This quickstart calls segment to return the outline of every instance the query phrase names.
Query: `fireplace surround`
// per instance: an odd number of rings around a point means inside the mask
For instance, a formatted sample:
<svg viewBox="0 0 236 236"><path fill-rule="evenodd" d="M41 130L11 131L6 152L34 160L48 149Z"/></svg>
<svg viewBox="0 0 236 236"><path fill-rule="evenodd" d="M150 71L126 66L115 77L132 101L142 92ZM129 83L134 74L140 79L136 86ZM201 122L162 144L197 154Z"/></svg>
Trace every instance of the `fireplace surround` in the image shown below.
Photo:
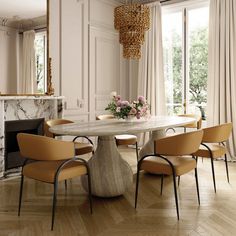
<svg viewBox="0 0 236 236"><path fill-rule="evenodd" d="M18 150L18 146L16 142L16 132L25 132L29 133L42 134L42 123L44 119L46 120L59 118L63 118L63 97L53 96L0 96L0 178L6 177L10 173L12 172L12 168L16 167L21 165L23 163L18 163L19 159L22 160L19 156Z"/></svg>

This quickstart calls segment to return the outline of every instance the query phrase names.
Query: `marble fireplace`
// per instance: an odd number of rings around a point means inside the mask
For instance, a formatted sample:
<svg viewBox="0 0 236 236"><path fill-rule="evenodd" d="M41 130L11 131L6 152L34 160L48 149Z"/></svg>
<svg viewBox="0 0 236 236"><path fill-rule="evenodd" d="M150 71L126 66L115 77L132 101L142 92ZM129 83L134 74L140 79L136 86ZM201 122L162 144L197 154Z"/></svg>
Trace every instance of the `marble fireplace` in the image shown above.
<svg viewBox="0 0 236 236"><path fill-rule="evenodd" d="M58 118L62 118L63 114L63 97L55 96L0 96L0 178L5 176L9 173L6 167L5 156L6 152L5 148L6 142L5 144L5 139L7 135L7 130L5 130L5 126L11 129L11 123L13 127L17 123L18 123L17 130L21 130L20 126L21 122L13 122L16 121L22 121L22 130L23 131L25 130L24 126L27 126L27 120L29 120L29 127L34 123L33 120L37 122L39 121Z"/></svg>

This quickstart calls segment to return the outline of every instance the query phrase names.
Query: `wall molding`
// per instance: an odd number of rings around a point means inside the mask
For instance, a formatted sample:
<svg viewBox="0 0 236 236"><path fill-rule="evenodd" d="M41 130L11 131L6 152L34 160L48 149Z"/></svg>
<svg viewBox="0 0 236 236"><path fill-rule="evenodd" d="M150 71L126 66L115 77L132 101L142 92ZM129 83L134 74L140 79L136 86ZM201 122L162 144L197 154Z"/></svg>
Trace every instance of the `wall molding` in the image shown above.
<svg viewBox="0 0 236 236"><path fill-rule="evenodd" d="M115 0L89 0L92 1L96 1L101 2L105 4L107 4L113 7L119 6L119 2Z"/></svg>
<svg viewBox="0 0 236 236"><path fill-rule="evenodd" d="M107 28L103 25L99 23L95 25L91 25L88 27L92 30L95 30L106 33L106 34L110 34L114 36L118 36L117 37L118 40L119 32L114 29L111 29L111 27Z"/></svg>

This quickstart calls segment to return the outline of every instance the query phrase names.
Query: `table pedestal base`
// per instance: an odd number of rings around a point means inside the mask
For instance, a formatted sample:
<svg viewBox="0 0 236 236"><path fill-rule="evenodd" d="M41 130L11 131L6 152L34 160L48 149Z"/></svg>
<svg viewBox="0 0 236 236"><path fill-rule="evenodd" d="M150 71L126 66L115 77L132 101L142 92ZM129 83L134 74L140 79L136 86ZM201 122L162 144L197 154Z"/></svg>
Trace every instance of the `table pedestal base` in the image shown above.
<svg viewBox="0 0 236 236"><path fill-rule="evenodd" d="M98 139L98 145L94 155L92 157L88 162L90 169L92 190L92 194L99 197L113 197L118 196L124 194L127 189L132 186L133 179L133 175L132 170L128 163L124 160L122 158L117 148L115 141L114 136L100 136ZM87 190L88 189L87 184L87 177L83 176L82 179L82 183L83 187Z"/></svg>
<svg viewBox="0 0 236 236"><path fill-rule="evenodd" d="M165 130L158 130L156 131L152 131L151 133L151 137L148 141L143 147L140 151L139 154L139 160L144 156L150 154L154 154L154 140L156 140L162 138L166 136L166 134Z"/></svg>

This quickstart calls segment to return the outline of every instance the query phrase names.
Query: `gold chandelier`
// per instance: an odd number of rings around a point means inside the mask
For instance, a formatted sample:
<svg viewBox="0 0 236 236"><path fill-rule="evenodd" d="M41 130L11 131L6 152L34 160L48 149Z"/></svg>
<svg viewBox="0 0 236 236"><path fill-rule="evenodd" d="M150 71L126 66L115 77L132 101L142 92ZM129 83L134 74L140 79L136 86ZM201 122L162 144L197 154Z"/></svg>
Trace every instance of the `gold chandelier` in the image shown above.
<svg viewBox="0 0 236 236"><path fill-rule="evenodd" d="M119 41L123 46L123 54L124 58L131 59L141 59L141 47L144 42L145 31L149 30L150 24L150 10L148 6L141 4L134 3L129 3L115 8L114 15L114 25L116 30L119 30Z"/></svg>

